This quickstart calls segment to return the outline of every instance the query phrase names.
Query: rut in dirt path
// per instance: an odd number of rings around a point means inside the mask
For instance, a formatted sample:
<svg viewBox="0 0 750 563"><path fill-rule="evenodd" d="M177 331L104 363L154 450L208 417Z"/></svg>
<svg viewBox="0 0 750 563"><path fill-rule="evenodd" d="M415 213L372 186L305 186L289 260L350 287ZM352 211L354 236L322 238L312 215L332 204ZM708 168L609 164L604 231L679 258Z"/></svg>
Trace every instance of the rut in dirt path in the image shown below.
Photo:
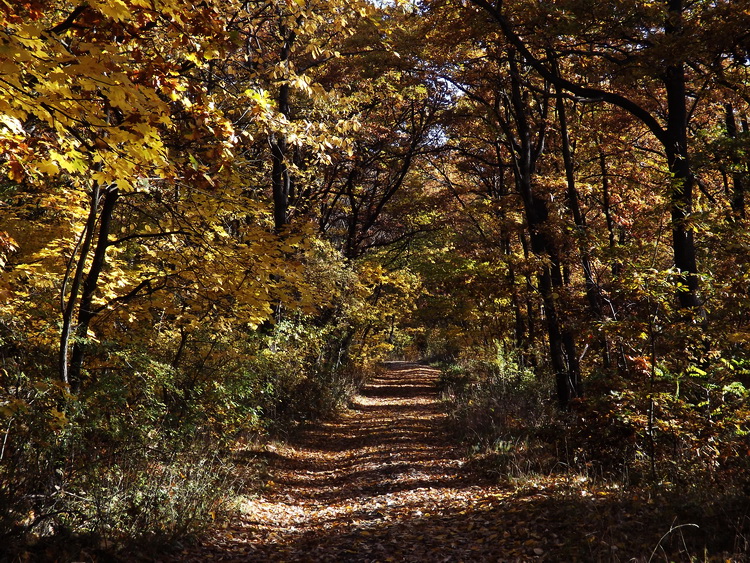
<svg viewBox="0 0 750 563"><path fill-rule="evenodd" d="M459 447L449 436L447 417L441 406L435 384L439 371L413 363L391 362L363 388L347 411L333 421L320 423L304 431L289 444L267 451L270 481L260 496L246 502L241 517L197 549L184 551L182 560L225 561L510 561L539 559L544 551L539 545L556 541L557 536L546 524L545 511L532 505L541 499L532 493L519 498L506 486L492 485L465 470ZM534 516L533 526L529 526L530 511Z"/></svg>

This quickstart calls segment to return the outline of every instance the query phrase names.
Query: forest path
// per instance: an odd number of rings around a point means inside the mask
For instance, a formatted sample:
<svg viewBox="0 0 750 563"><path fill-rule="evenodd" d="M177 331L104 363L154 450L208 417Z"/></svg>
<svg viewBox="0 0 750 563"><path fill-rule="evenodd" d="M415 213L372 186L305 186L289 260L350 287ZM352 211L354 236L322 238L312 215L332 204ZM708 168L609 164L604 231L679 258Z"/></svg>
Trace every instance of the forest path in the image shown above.
<svg viewBox="0 0 750 563"><path fill-rule="evenodd" d="M270 480L259 496L246 501L241 516L196 547L183 551L180 561L321 561L344 562L403 561L536 561L610 560L610 549L591 528L602 510L589 499L562 497L553 484L500 485L484 480L466 467L459 447L450 437L447 417L441 406L435 384L439 371L413 363L391 362L361 390L348 410L338 418L309 427L290 442L268 453Z"/></svg>

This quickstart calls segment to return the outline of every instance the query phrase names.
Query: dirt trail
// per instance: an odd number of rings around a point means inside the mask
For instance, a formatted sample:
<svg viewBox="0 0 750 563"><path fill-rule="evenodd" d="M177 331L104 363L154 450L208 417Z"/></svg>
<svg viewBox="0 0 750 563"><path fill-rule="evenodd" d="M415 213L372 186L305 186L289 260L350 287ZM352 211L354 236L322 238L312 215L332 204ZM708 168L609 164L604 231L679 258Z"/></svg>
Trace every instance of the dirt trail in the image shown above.
<svg viewBox="0 0 750 563"><path fill-rule="evenodd" d="M260 496L246 502L241 517L199 546L183 551L180 561L321 561L344 562L399 561L429 562L488 561L619 561L616 545L597 530L597 518L612 518L617 507L599 503L597 498L561 497L553 486L537 485L518 487L488 483L466 468L459 447L451 440L435 387L439 371L415 364L392 362L359 393L349 410L335 420L319 424L304 431L289 444L268 453L270 480Z"/></svg>
<svg viewBox="0 0 750 563"><path fill-rule="evenodd" d="M248 506L248 522L254 525L254 551L264 559L357 561L398 559L407 555L423 559L441 555L444 543L432 537L436 531L423 529L429 519L450 509L457 510L466 485L460 456L447 436L446 420L438 402L434 384L438 374L435 370L412 364L394 363L365 387L355 399L349 411L339 418L306 430L286 451L279 451L272 461L273 485L260 501Z"/></svg>
<svg viewBox="0 0 750 563"><path fill-rule="evenodd" d="M242 517L198 549L184 552L185 559L224 561L492 561L536 556L533 545L523 546L520 554L518 536L504 550L503 537L514 535L512 519L498 527L497 509L504 504L509 490L480 482L463 469L463 458L448 434L446 417L439 404L435 384L439 371L417 364L392 362L359 393L349 410L335 420L318 424L301 433L288 445L269 453L270 481L261 496L245 503Z"/></svg>

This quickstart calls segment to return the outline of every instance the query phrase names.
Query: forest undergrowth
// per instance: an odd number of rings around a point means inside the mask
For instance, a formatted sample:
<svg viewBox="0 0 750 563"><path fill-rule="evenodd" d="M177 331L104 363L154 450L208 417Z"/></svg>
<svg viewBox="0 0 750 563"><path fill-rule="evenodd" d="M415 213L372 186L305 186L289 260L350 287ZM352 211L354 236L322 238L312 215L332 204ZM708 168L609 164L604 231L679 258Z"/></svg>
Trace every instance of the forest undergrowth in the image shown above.
<svg viewBox="0 0 750 563"><path fill-rule="evenodd" d="M733 444L715 436L696 447L697 437L676 433L675 429L695 420L696 412L671 411L669 424L649 425L648 401L640 397L643 412L638 413L636 400L624 408L616 393L592 392L592 397L576 400L568 411L562 411L554 404L551 380L539 377L532 368L523 365L522 354L496 341L490 346L464 351L457 357L435 361L442 369L438 385L449 413L453 433L464 446L472 468L493 478L523 488L558 484L574 497L592 495L610 498L619 506L616 521L608 521L614 527L642 517L644 506L653 511L653 525L664 530L665 537L676 536L686 547L677 560L721 560L746 561L750 553L750 483L747 476L747 456L725 456L726 451L738 451L745 447L744 435L736 435ZM695 528L690 532L691 540L684 539L688 528ZM655 550L655 561L665 555ZM579 516L570 513L573 526Z"/></svg>
<svg viewBox="0 0 750 563"><path fill-rule="evenodd" d="M78 448L66 463L53 464L52 447L36 458L44 482L19 469L17 483L24 487L27 515L6 536L5 561L137 560L218 561L239 557L292 561L326 560L335 555L349 561L443 561L446 555L476 560L697 561L747 561L750 544L750 504L742 476L721 467L709 476L698 472L705 464L686 465L694 472L676 471L667 451L653 460L658 480L651 477L652 462L640 441L622 443L604 435L594 442L580 430L589 405L583 400L568 412L561 412L554 403L550 386L521 364L519 355L500 345L469 351L438 369L397 362L367 376L340 378L349 382L336 393L331 385L318 391L327 397L327 408L290 413L263 432L245 433L220 441L216 436L188 441L176 432L141 437L97 436L96 449L79 422L67 424L83 433L73 442ZM316 404L316 395L308 390L307 407Z"/></svg>
<svg viewBox="0 0 750 563"><path fill-rule="evenodd" d="M0 371L5 400L0 407L5 423L0 441L0 561L65 561L134 556L146 558L160 546L189 542L195 535L233 516L243 495L257 488L262 479L263 463L243 455L247 446L285 437L301 424L335 412L361 383L362 374L348 365L335 363L341 353L330 333L325 341L318 330L306 332L303 323L284 323L252 342L225 342L222 346L235 346L232 362L225 354L222 364L208 369L176 369L155 360L128 356L119 370L110 369L106 378L75 397L58 383ZM274 348L272 361L267 351Z"/></svg>

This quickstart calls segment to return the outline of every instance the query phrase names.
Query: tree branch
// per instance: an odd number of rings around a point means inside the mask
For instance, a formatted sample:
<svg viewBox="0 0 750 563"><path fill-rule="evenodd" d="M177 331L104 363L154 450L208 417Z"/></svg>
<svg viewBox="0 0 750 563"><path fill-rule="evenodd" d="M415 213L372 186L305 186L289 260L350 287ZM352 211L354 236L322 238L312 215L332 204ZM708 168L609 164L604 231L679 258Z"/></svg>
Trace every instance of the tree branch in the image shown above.
<svg viewBox="0 0 750 563"><path fill-rule="evenodd" d="M519 35L514 31L510 22L500 11L501 3L496 7L485 0L470 0L473 4L485 10L497 23L508 41L521 53L524 58L542 77L558 87L566 90L578 96L594 101L602 101L619 107L637 118L664 144L669 144L666 132L653 115L636 103L621 95L601 89L574 83L557 74L547 67L532 53Z"/></svg>
<svg viewBox="0 0 750 563"><path fill-rule="evenodd" d="M58 35L66 31L74 26L74 22L83 12L89 8L88 3L83 3L72 11L65 20L56 25L47 31L53 34Z"/></svg>

